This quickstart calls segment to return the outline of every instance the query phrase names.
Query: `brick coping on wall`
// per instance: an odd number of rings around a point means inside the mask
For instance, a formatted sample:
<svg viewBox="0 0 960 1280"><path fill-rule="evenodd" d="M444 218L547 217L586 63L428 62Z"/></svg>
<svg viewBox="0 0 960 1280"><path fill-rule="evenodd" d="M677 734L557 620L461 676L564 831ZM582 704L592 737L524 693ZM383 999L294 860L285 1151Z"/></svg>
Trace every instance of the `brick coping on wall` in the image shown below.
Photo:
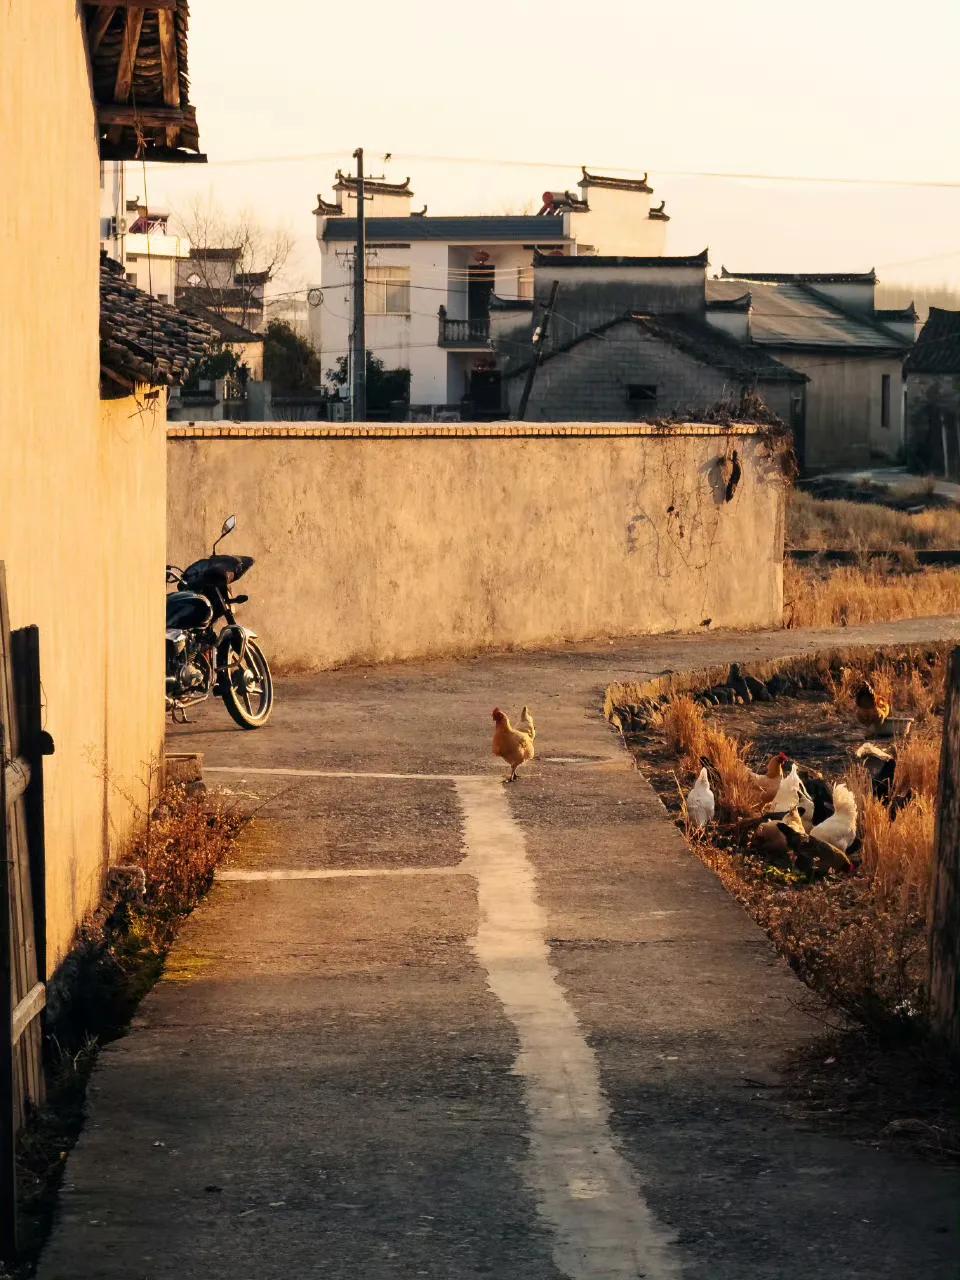
<svg viewBox="0 0 960 1280"><path fill-rule="evenodd" d="M286 424L267 423L168 424L167 433L169 439L307 439L330 440L368 439L445 439L482 438L486 439L631 437L636 438L735 436L753 436L765 431L759 424L735 424L731 425L687 423L661 425L648 423L552 423L426 424L364 425Z"/></svg>

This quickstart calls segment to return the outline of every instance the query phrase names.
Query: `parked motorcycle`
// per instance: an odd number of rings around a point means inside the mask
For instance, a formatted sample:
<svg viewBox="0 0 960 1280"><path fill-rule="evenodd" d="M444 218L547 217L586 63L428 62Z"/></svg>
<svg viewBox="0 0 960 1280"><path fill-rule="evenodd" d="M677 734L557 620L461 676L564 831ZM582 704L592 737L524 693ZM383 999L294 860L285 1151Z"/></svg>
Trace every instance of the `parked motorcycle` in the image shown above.
<svg viewBox="0 0 960 1280"><path fill-rule="evenodd" d="M233 608L248 601L247 595L230 596L230 587L253 566L253 557L217 554L217 545L236 528L236 517L232 514L223 524L220 537L215 541L210 555L182 569L168 564L165 579L177 588L166 596L166 706L174 722L187 723L186 709L215 693L221 697L231 717L242 729L262 728L272 712L273 686L268 661L256 641L256 632L237 624Z"/></svg>

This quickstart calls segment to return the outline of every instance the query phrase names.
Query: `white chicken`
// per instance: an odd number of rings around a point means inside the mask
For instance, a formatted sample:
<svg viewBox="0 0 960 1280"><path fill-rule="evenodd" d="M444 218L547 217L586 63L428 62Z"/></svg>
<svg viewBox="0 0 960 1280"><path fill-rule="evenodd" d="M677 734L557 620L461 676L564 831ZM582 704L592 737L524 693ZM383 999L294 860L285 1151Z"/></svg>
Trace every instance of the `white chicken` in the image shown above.
<svg viewBox="0 0 960 1280"><path fill-rule="evenodd" d="M856 839L858 813L856 799L850 788L843 783L837 783L833 790L834 813L812 828L810 832L811 837L821 840L845 852Z"/></svg>
<svg viewBox="0 0 960 1280"><path fill-rule="evenodd" d="M801 799L805 789L799 776L797 764L793 763L790 771L780 782L774 797L764 808L765 813L786 813L794 809L800 809Z"/></svg>
<svg viewBox="0 0 960 1280"><path fill-rule="evenodd" d="M700 772L693 787L686 796L686 809L689 821L695 828L703 828L714 818L715 810L715 797L710 786L707 768L703 767Z"/></svg>

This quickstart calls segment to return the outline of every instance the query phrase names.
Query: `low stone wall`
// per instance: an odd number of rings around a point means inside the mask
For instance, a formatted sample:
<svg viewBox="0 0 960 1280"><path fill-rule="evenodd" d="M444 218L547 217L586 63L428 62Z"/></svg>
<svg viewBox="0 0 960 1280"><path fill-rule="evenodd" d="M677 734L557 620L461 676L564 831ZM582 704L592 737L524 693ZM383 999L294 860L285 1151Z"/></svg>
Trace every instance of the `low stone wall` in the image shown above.
<svg viewBox="0 0 960 1280"><path fill-rule="evenodd" d="M236 512L239 529L222 548L255 556L258 563L242 583L252 600L242 611L278 668L318 670L346 663L386 661L676 630L777 625L782 609L784 478L777 444L758 426L600 424L350 427L261 424L168 427L168 546L170 561L181 565L207 552L226 514ZM736 449L741 475L729 502L722 460Z"/></svg>

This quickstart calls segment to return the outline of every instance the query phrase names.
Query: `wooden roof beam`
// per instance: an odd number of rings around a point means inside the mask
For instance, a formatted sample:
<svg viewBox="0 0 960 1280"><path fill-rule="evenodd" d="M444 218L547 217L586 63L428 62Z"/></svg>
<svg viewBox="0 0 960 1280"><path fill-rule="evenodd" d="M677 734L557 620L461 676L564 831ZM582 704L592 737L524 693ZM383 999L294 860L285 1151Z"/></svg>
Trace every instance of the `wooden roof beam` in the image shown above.
<svg viewBox="0 0 960 1280"><path fill-rule="evenodd" d="M155 105L137 106L130 104L103 104L96 107L98 122L101 127L114 126L124 126L133 127L138 123L144 127L155 128L179 129L179 125L195 122L195 108L191 106L184 108L163 107Z"/></svg>
<svg viewBox="0 0 960 1280"><path fill-rule="evenodd" d="M97 0L97 8L102 9L119 9L148 8L154 10L176 10L178 0L148 0L147 4L144 0Z"/></svg>
<svg viewBox="0 0 960 1280"><path fill-rule="evenodd" d="M127 8L126 21L114 90L114 100L118 103L124 103L128 101L131 92L137 53L145 12L144 8L138 6Z"/></svg>
<svg viewBox="0 0 960 1280"><path fill-rule="evenodd" d="M95 55L116 13L116 9L106 5L100 5L96 10L88 30L88 40L91 57Z"/></svg>
<svg viewBox="0 0 960 1280"><path fill-rule="evenodd" d="M136 144L132 141L105 139L100 143L100 159L106 161L131 161L144 159L149 162L178 163L207 163L207 155L203 153L193 152L150 144L142 156L138 153Z"/></svg>
<svg viewBox="0 0 960 1280"><path fill-rule="evenodd" d="M126 7L125 24L114 90L114 99L116 103L126 103L129 99L132 88L137 53L145 12L142 7ZM108 136L112 142L119 143L122 135L120 126L112 126Z"/></svg>
<svg viewBox="0 0 960 1280"><path fill-rule="evenodd" d="M177 48L176 15L173 10L161 10L158 15L164 103L171 108L179 108L181 104L179 66ZM175 149L179 142L180 132L178 127L171 126L166 129L166 144Z"/></svg>

